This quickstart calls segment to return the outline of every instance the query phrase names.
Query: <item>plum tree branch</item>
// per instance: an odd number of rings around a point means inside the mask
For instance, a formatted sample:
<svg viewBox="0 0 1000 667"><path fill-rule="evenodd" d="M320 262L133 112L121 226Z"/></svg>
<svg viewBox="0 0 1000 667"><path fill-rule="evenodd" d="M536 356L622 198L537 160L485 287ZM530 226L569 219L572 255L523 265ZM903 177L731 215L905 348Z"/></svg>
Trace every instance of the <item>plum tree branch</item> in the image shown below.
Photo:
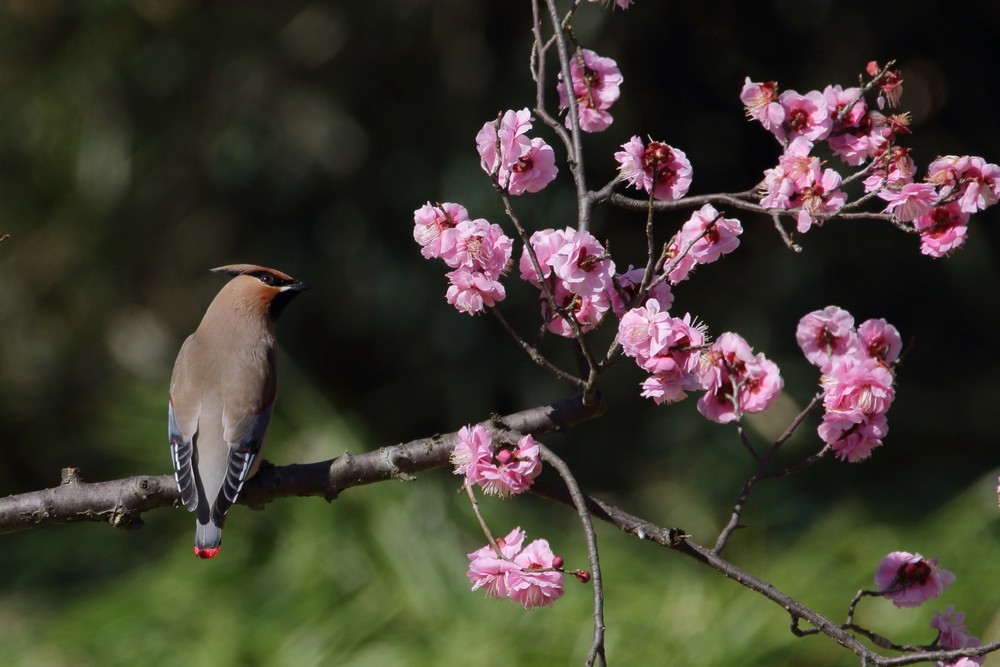
<svg viewBox="0 0 1000 667"><path fill-rule="evenodd" d="M60 486L32 492L0 498L0 534L75 522L104 522L118 528L129 529L141 527L143 513L158 508L180 506L179 495L172 475L149 475L92 483L82 481L77 468L66 468ZM394 479L411 479L413 473L447 465L458 433L447 433L359 454L346 453L334 459L312 463L277 466L267 464L245 485L238 502L254 508L261 508L275 499L296 496L319 496L331 500L348 488ZM603 413L604 407L600 401L586 406L579 395L508 415L492 417L482 424L492 430L538 434L562 430Z"/></svg>

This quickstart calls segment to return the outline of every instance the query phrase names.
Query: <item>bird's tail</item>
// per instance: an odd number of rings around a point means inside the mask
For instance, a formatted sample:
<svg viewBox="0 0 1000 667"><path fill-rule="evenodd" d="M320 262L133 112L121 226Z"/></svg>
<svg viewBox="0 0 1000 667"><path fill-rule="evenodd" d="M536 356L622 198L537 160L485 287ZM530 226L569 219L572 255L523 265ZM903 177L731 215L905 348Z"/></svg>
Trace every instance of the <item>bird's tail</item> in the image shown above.
<svg viewBox="0 0 1000 667"><path fill-rule="evenodd" d="M203 559L209 559L214 557L219 551L221 547L222 531L222 527L210 518L205 523L199 518L196 524L196 529L194 549L195 555Z"/></svg>

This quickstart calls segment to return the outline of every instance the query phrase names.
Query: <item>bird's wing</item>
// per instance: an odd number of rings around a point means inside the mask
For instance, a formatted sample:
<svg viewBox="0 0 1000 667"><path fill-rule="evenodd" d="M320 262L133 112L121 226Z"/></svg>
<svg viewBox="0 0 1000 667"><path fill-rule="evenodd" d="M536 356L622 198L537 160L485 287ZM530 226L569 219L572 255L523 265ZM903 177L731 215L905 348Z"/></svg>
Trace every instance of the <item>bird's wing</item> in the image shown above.
<svg viewBox="0 0 1000 667"><path fill-rule="evenodd" d="M231 423L228 415L224 416L226 439L230 444L226 475L221 489L214 503L212 514L214 520L221 521L230 507L236 500L246 480L255 470L272 413L273 393L265 407L258 412L246 414L240 419ZM241 435L230 436L234 432Z"/></svg>
<svg viewBox="0 0 1000 667"><path fill-rule="evenodd" d="M185 436L178 422L172 403L168 403L168 426L171 454L175 478L183 505L189 511L194 511L198 505L198 498L193 460L194 448L193 444L194 436Z"/></svg>
<svg viewBox="0 0 1000 667"><path fill-rule="evenodd" d="M179 376L189 375L191 351L197 344L192 334L183 344L177 358L171 382L168 406L168 431L171 450L171 457L176 481L183 505L190 511L194 511L199 503L198 483L195 468L197 463L196 444L201 406L200 398L192 395L183 382L178 382Z"/></svg>

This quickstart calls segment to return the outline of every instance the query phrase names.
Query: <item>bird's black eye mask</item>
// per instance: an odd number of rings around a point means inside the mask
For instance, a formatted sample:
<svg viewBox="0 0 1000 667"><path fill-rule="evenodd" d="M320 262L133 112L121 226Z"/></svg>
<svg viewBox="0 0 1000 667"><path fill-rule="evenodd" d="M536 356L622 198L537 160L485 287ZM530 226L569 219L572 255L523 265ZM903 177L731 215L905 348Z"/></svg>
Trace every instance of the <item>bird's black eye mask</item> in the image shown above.
<svg viewBox="0 0 1000 667"><path fill-rule="evenodd" d="M297 281L282 278L268 271L252 271L245 274L258 278L257 279L263 284L273 287L283 287L296 283Z"/></svg>

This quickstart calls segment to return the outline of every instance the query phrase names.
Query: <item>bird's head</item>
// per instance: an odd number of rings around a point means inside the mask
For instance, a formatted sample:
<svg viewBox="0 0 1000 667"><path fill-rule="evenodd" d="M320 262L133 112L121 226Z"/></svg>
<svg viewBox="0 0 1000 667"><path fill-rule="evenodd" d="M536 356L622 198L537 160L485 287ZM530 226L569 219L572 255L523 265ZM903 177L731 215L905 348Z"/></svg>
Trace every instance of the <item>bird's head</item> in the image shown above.
<svg viewBox="0 0 1000 667"><path fill-rule="evenodd" d="M297 280L287 274L278 270L251 264L233 264L212 269L213 272L227 273L235 277L227 286L226 290L231 290L236 298L266 312L272 321L276 321L287 305L295 296L312 286Z"/></svg>

